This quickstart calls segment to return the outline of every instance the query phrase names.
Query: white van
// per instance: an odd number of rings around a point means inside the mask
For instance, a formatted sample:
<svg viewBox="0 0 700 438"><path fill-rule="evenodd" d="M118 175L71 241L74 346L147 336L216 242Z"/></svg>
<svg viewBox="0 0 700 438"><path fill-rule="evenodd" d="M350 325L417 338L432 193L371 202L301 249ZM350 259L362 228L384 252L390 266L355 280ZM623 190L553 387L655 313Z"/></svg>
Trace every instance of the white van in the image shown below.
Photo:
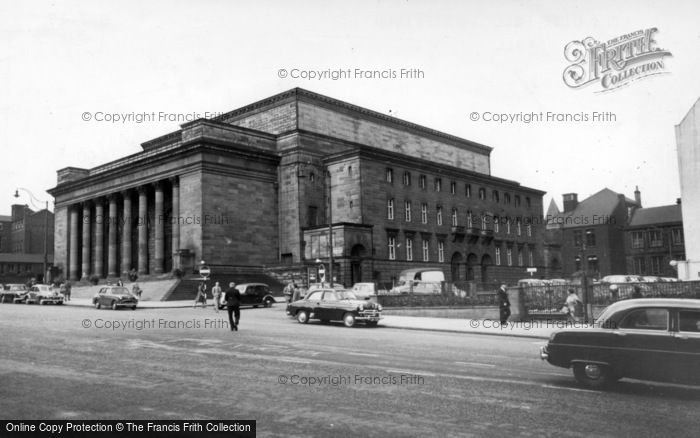
<svg viewBox="0 0 700 438"><path fill-rule="evenodd" d="M442 290L442 283L446 280L442 270L438 268L416 268L402 271L399 276L398 282L390 292L393 294L406 294L410 293L419 294L440 294Z"/></svg>

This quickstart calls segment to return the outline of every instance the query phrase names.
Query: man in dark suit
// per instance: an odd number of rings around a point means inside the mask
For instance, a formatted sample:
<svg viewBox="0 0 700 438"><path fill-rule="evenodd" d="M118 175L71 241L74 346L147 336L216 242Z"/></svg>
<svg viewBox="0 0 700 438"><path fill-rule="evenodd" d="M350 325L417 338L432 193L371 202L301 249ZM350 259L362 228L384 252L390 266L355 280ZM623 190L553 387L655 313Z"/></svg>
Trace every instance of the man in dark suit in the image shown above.
<svg viewBox="0 0 700 438"><path fill-rule="evenodd" d="M240 318L240 308L241 296L239 291L235 287L235 282L230 282L227 290L225 294L225 301L227 306L228 314L230 325L232 331L237 331ZM234 319L234 315L235 317L235 322Z"/></svg>
<svg viewBox="0 0 700 438"><path fill-rule="evenodd" d="M504 283L499 289L497 296L499 307L500 320L501 326L506 326L508 318L511 315L509 299L507 293L507 287Z"/></svg>

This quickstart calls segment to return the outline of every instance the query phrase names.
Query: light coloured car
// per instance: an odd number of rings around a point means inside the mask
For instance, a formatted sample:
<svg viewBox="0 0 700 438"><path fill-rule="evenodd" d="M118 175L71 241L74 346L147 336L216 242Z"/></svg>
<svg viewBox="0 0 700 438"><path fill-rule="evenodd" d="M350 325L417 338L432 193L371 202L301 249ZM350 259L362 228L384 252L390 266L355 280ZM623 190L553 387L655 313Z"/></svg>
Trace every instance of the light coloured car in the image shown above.
<svg viewBox="0 0 700 438"><path fill-rule="evenodd" d="M62 305L64 301L64 295L59 292L59 290L54 288L49 285L32 285L24 298L24 303L29 304L33 303L43 305L49 303Z"/></svg>
<svg viewBox="0 0 700 438"><path fill-rule="evenodd" d="M115 310L121 307L125 307L134 310L136 309L138 303L138 299L128 288L121 286L107 286L101 288L92 300L94 306L98 309L105 307Z"/></svg>

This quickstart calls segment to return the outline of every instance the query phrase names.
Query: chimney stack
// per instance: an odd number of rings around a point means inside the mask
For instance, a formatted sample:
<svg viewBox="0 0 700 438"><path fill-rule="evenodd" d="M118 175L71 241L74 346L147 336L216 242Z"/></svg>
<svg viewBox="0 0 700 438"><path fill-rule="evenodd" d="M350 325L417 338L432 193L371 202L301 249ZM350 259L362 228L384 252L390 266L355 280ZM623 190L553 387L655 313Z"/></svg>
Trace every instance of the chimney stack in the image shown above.
<svg viewBox="0 0 700 438"><path fill-rule="evenodd" d="M634 194L635 200L639 207L642 207L641 197L641 193L639 190L638 186L636 186Z"/></svg>
<svg viewBox="0 0 700 438"><path fill-rule="evenodd" d="M578 197L577 193L570 193L566 194L563 194L563 213L567 213L574 210L578 204Z"/></svg>

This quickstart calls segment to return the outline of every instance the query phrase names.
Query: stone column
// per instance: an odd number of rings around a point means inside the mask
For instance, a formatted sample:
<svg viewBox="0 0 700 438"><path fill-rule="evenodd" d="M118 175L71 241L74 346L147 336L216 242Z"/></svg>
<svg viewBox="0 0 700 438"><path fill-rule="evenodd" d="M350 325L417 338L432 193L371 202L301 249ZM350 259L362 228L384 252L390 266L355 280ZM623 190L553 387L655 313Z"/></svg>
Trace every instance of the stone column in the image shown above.
<svg viewBox="0 0 700 438"><path fill-rule="evenodd" d="M147 219L148 221L147 212L147 187L138 187L139 199L139 214L137 222L138 234L138 273L144 275L148 274L148 238Z"/></svg>
<svg viewBox="0 0 700 438"><path fill-rule="evenodd" d="M98 199L95 204L95 251L94 270L94 274L101 278L103 277L104 273L104 225L106 221L104 211L104 203L103 199Z"/></svg>
<svg viewBox="0 0 700 438"><path fill-rule="evenodd" d="M118 220L117 215L117 199L115 194L109 196L109 226L108 230L109 234L108 239L108 277L116 277L120 275L117 269L117 224Z"/></svg>
<svg viewBox="0 0 700 438"><path fill-rule="evenodd" d="M131 252L132 253L131 237L132 231L132 212L131 191L127 190L122 192L123 200L123 224L122 247L122 255L121 268L123 272L128 273L132 267Z"/></svg>
<svg viewBox="0 0 700 438"><path fill-rule="evenodd" d="M154 184L155 190L155 215L154 213L155 242L154 273L159 274L163 273L164 267L164 225L165 219L163 214L164 212L164 200L162 183L158 182Z"/></svg>
<svg viewBox="0 0 700 438"><path fill-rule="evenodd" d="M170 179L172 187L172 243L173 269L180 269L180 261L178 252L180 243L180 232L179 209L180 198L179 189L179 180L177 176Z"/></svg>
<svg viewBox="0 0 700 438"><path fill-rule="evenodd" d="M79 274L81 279L89 276L91 271L90 257L91 253L91 205L90 201L85 201L82 206L82 222L83 226L82 241L82 272Z"/></svg>
<svg viewBox="0 0 700 438"><path fill-rule="evenodd" d="M79 279L80 277L78 261L79 242L78 235L78 226L80 218L78 209L78 205L70 207L70 241L69 264L69 279L74 281Z"/></svg>

